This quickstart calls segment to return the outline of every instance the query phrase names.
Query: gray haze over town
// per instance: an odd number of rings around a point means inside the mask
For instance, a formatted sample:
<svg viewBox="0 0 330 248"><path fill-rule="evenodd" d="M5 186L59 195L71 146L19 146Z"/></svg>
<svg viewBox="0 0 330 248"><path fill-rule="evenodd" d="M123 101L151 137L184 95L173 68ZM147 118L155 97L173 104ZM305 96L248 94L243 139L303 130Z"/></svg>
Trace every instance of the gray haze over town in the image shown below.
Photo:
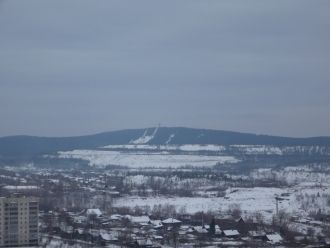
<svg viewBox="0 0 330 248"><path fill-rule="evenodd" d="M233 1L193 0L189 1L65 0L0 0L0 247L86 248L91 247L131 248L260 247L330 247L330 34L328 30L330 19L330 2L319 0Z"/></svg>

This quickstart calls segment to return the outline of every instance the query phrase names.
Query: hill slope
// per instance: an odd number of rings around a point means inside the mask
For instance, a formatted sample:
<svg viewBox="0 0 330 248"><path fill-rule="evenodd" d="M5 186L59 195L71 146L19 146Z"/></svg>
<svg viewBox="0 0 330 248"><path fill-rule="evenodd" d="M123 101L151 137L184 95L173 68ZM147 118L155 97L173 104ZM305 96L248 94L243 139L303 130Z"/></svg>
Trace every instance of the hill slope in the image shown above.
<svg viewBox="0 0 330 248"><path fill-rule="evenodd" d="M285 137L262 135L216 130L198 129L178 127L160 127L162 128L133 129L116 131L84 136L56 138L48 137L22 136L11 136L0 138L0 156L12 156L29 157L41 154L77 149L89 149L107 145L118 144L184 144L208 144L231 145L235 144L248 145L263 145L286 146L330 146L330 137L293 138Z"/></svg>

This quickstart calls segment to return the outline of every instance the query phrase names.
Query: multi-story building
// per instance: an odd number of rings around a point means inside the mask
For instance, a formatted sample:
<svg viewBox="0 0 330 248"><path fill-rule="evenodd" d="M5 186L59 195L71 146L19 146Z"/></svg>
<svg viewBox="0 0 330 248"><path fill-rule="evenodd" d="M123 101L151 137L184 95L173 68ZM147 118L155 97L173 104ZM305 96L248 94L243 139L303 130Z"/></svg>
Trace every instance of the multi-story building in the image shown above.
<svg viewBox="0 0 330 248"><path fill-rule="evenodd" d="M6 247L29 246L38 246L38 222L39 202L38 198L34 197L28 197L16 194L8 197L0 197L0 247Z"/></svg>

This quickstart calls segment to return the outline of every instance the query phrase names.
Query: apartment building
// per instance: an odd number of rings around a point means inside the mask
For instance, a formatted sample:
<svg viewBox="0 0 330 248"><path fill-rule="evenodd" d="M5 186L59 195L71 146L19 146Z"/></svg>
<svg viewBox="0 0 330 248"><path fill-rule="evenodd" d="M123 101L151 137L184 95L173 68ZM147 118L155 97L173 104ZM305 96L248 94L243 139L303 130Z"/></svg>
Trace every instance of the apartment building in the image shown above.
<svg viewBox="0 0 330 248"><path fill-rule="evenodd" d="M31 246L38 246L38 222L39 202L38 198L34 197L28 197L21 195L16 194L8 197L0 197L0 247L8 247Z"/></svg>

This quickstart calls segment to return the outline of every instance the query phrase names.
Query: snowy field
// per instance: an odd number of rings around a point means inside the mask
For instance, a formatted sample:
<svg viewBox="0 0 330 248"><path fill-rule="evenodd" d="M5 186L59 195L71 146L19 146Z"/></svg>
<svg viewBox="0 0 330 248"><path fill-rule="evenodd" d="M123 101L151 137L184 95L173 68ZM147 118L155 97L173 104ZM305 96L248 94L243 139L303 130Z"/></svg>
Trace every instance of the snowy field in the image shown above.
<svg viewBox="0 0 330 248"><path fill-rule="evenodd" d="M166 152L147 153L139 152L125 152L113 151L91 150L72 150L74 151L60 152L58 153L60 158L65 158L80 159L88 161L91 166L102 167L109 165L125 166L131 168L166 168L195 167L209 167L217 164L232 163L236 163L240 161L233 156L217 156L195 155L179 155L169 154Z"/></svg>
<svg viewBox="0 0 330 248"><path fill-rule="evenodd" d="M179 151L196 152L203 151L220 152L225 150L225 146L219 145L215 145L211 144L207 145L192 144L180 145L162 145L156 146L158 145L138 144L129 144L125 145L108 145L100 148L109 149L123 149L132 150L136 149L145 150L151 150L158 151L156 150L175 151Z"/></svg>
<svg viewBox="0 0 330 248"><path fill-rule="evenodd" d="M174 205L178 209L185 206L187 213L194 213L200 211L220 211L218 210L226 211L234 204L239 205L242 211L252 212L257 211L272 213L275 211L275 196L287 192L285 189L275 188L265 188L260 187L256 188L232 188L227 190L226 197L215 197L211 198L197 197L130 197L119 198L115 203L115 206L135 207L136 206L150 206L152 209L154 205L162 204L163 205L167 204Z"/></svg>
<svg viewBox="0 0 330 248"><path fill-rule="evenodd" d="M119 207L122 206L134 208L136 206L142 207L144 206L148 206L152 209L155 205L161 204L163 205L167 204L174 205L176 209L185 208L188 213L195 213L199 211L223 211L227 211L233 208L233 206L239 206L243 213L243 215L250 215L255 212L259 212L264 216L266 220L270 221L276 210L276 202L275 197L283 194L287 194L279 204L279 210L284 210L289 213L301 216L307 216L307 212L297 200L297 197L303 195L315 195L328 193L330 189L329 187L317 188L307 188L303 187L291 188L278 188L257 187L253 188L231 188L226 191L226 197L211 197L207 198L201 197L141 197L133 196L120 198L115 201L115 206ZM330 212L330 207L323 202L319 202L319 204L314 206L323 206L322 212ZM320 197L320 199L316 199L316 201L322 201L325 199Z"/></svg>
<svg viewBox="0 0 330 248"><path fill-rule="evenodd" d="M236 149L244 154L253 155L263 154L266 155L283 155L283 147L282 149L278 147L274 146L260 145L232 145L231 148L235 148Z"/></svg>
<svg viewBox="0 0 330 248"><path fill-rule="evenodd" d="M109 145L101 147L101 149L132 150L136 150L165 151L172 151L195 152L216 152L220 153L231 152L237 152L248 155L279 155L302 154L312 154L329 155L330 151L327 147L317 146L284 146L282 147L266 145L233 145L227 146L210 144L204 145L196 144L174 145L172 144L160 145L140 144L134 143L129 144L121 145Z"/></svg>
<svg viewBox="0 0 330 248"><path fill-rule="evenodd" d="M267 155L286 155L298 153L303 154L312 154L329 155L330 153L329 149L328 147L320 146L283 146L283 147L267 145L231 145L230 147L235 149L244 154L251 155L262 155L260 154Z"/></svg>

